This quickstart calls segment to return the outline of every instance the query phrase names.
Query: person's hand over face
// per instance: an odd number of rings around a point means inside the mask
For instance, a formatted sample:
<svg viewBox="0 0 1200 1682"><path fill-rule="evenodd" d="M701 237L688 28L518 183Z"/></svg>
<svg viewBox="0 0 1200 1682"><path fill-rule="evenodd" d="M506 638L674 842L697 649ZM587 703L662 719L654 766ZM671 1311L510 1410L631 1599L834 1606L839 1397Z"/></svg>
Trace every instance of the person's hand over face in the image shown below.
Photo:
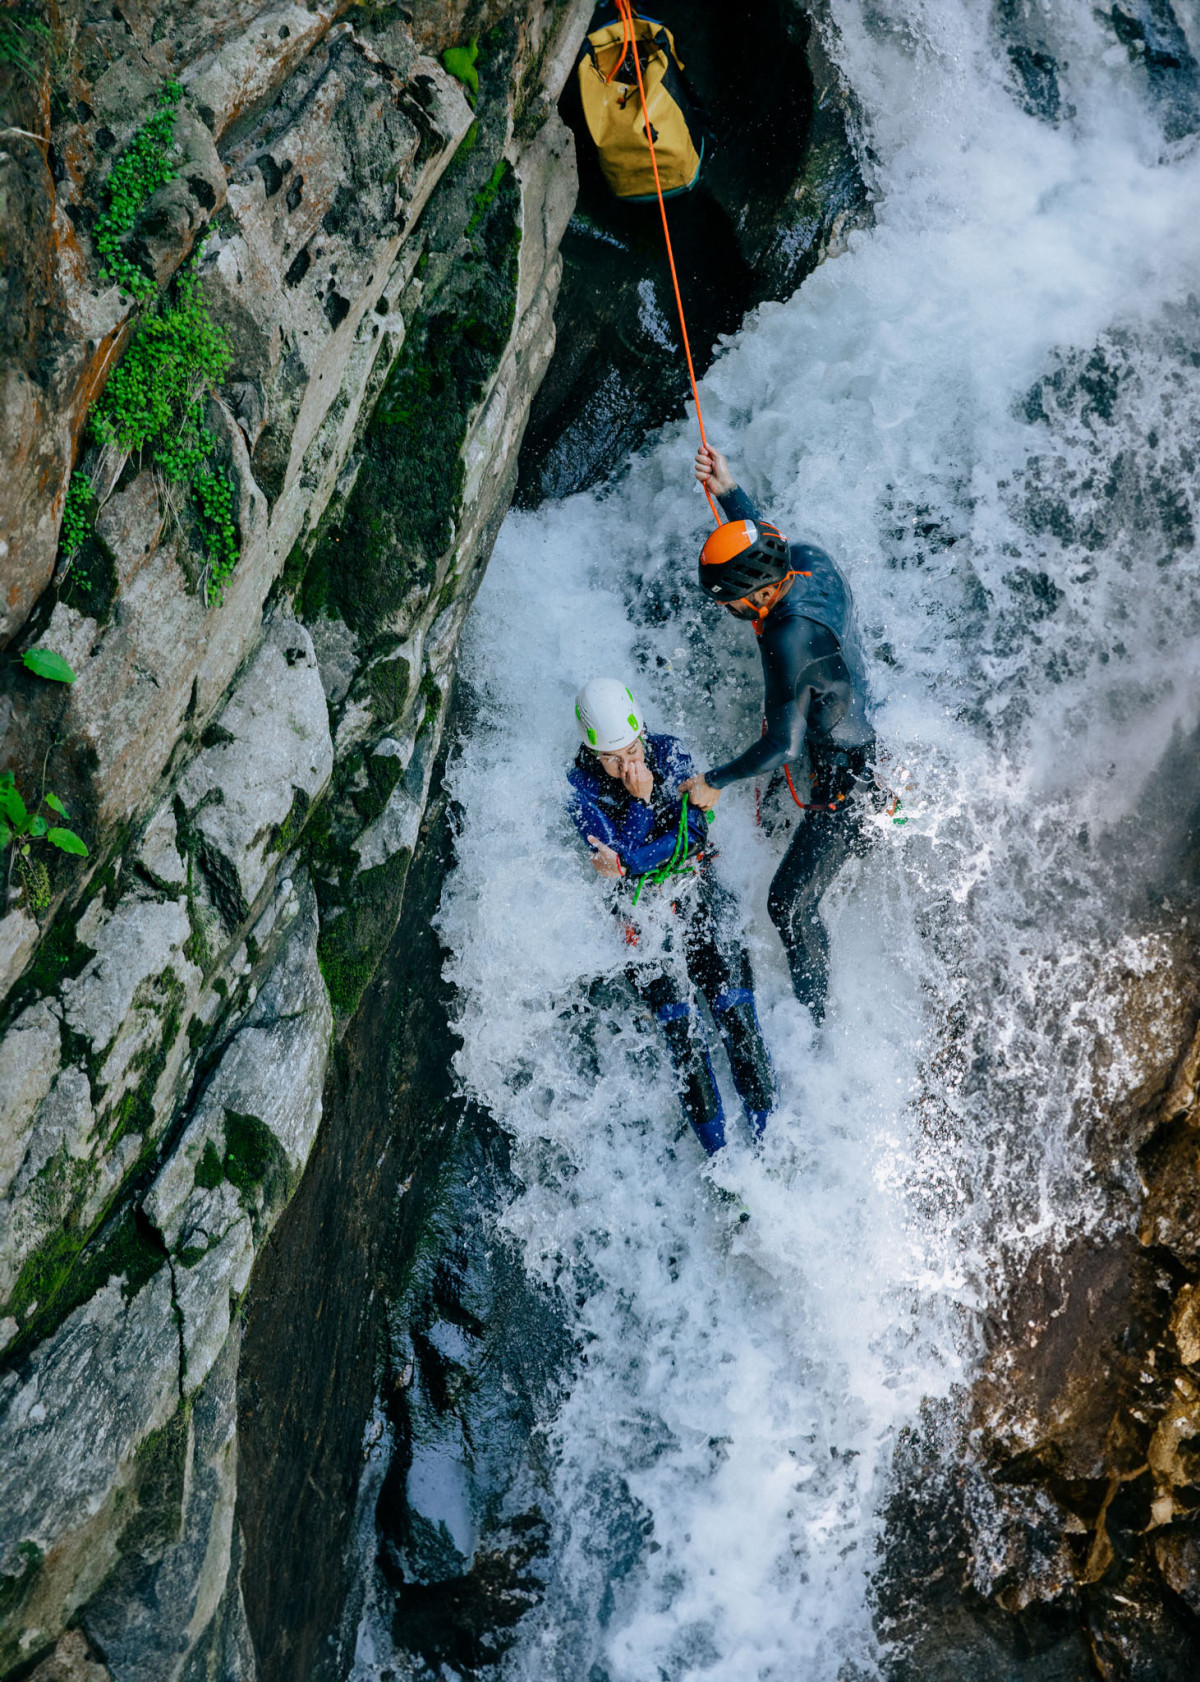
<svg viewBox="0 0 1200 1682"><path fill-rule="evenodd" d="M649 767L644 760L628 762L622 781L628 792L640 801L649 802L653 791L654 781Z"/></svg>
<svg viewBox="0 0 1200 1682"><path fill-rule="evenodd" d="M628 792L637 799L648 802L652 794L654 783L653 775L645 761L643 744L640 738L625 748L596 754L600 765L607 775L621 782Z"/></svg>

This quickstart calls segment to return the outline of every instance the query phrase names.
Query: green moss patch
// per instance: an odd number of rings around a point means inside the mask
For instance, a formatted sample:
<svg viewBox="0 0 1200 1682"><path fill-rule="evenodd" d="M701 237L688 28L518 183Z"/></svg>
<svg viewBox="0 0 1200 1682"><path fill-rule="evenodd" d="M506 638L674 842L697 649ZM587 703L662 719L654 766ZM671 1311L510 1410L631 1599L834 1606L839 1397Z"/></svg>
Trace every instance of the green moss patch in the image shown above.
<svg viewBox="0 0 1200 1682"><path fill-rule="evenodd" d="M412 663L403 656L377 659L368 669L363 680L369 693L375 718L385 727L402 716L407 705L413 681Z"/></svg>
<svg viewBox="0 0 1200 1682"><path fill-rule="evenodd" d="M364 462L341 520L319 539L304 579L304 612L327 600L355 630L373 636L413 591L432 584L436 559L451 545L460 512L465 470L462 454L469 420L509 341L515 311L519 241L519 189L510 165L499 158L465 206L470 252L452 267L413 323L368 428Z"/></svg>
<svg viewBox="0 0 1200 1682"><path fill-rule="evenodd" d="M179 1539L181 1533L187 1462L190 1408L186 1404L181 1406L165 1425L149 1434L136 1451L136 1510L122 1532L117 1545L122 1556L157 1550Z"/></svg>
<svg viewBox="0 0 1200 1682"><path fill-rule="evenodd" d="M194 1170L194 1185L206 1189L213 1189L220 1184L224 1176L224 1162L213 1141L208 1139L201 1157Z"/></svg>
<svg viewBox="0 0 1200 1682"><path fill-rule="evenodd" d="M153 1134L156 1121L154 1095L169 1055L180 1032L186 991L173 969L169 967L148 986L146 996L135 996L134 1004L152 1003L161 1012L162 1030L154 1044L140 1049L130 1061L130 1070L138 1074L137 1084L121 1098L114 1111L108 1142L110 1146L127 1134L140 1134L148 1138Z"/></svg>
<svg viewBox="0 0 1200 1682"><path fill-rule="evenodd" d="M479 49L478 39L474 38L465 46L459 46L448 49L442 53L442 63L447 72L467 88L469 101L474 108L479 91L479 77L476 65Z"/></svg>
<svg viewBox="0 0 1200 1682"><path fill-rule="evenodd" d="M24 973L14 990L11 1001L14 1013L35 999L54 992L65 979L76 977L95 954L93 949L78 940L75 929L82 911L79 907L62 909L42 939L33 960Z"/></svg>
<svg viewBox="0 0 1200 1682"><path fill-rule="evenodd" d="M383 811L391 794L404 775L404 769L399 758L393 755L374 754L367 756L365 763L367 779L367 786L353 796L355 808L366 824L373 822Z"/></svg>
<svg viewBox="0 0 1200 1682"><path fill-rule="evenodd" d="M399 915L411 854L405 849L380 865L355 877L350 902L336 919L323 926L318 944L318 959L339 1025L352 1016L385 950Z"/></svg>
<svg viewBox="0 0 1200 1682"><path fill-rule="evenodd" d="M279 826L267 850L280 855L287 853L295 844L303 828L309 812L311 804L309 797L303 789L295 788L292 803L287 815ZM251 953L252 963L257 954Z"/></svg>
<svg viewBox="0 0 1200 1682"><path fill-rule="evenodd" d="M50 1335L79 1306L95 1295L111 1278L123 1276L122 1298L129 1302L166 1262L166 1251L160 1237L141 1212L130 1203L95 1236L68 1225L53 1234L24 1264L5 1312L22 1318L33 1303L37 1309L5 1358Z"/></svg>
<svg viewBox="0 0 1200 1682"><path fill-rule="evenodd" d="M256 1116L225 1110L225 1134L226 1148L223 1167L225 1176L237 1190L243 1207L257 1225L260 1217L275 1210L286 1201L292 1188L293 1177L283 1147L269 1128Z"/></svg>
<svg viewBox="0 0 1200 1682"><path fill-rule="evenodd" d="M42 1551L33 1541L18 1542L15 1552L20 1563L17 1570L10 1574L0 1572L0 1670L7 1674L9 1667L25 1655L19 1645L22 1628L21 1621L17 1616L35 1588L44 1556Z"/></svg>
<svg viewBox="0 0 1200 1682"><path fill-rule="evenodd" d="M89 528L72 555L71 565L62 593L62 599L72 608L95 621L102 627L108 624L119 588L115 564L111 556Z"/></svg>

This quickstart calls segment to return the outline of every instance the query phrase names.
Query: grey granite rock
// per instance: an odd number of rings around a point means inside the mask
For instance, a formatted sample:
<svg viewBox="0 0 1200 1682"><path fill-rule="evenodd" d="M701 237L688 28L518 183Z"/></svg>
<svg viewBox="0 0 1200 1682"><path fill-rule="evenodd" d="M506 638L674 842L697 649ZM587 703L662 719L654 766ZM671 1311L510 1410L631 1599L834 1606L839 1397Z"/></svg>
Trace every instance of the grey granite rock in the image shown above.
<svg viewBox="0 0 1200 1682"><path fill-rule="evenodd" d="M283 829L297 799L305 812L329 780L334 762L325 697L309 632L293 619L277 618L219 718L219 740L200 754L180 784L178 795L196 839L198 854L217 902L232 930L244 921L266 881Z"/></svg>
<svg viewBox="0 0 1200 1682"><path fill-rule="evenodd" d="M119 1529L112 1521L121 1490L133 1479L136 1451L152 1432L165 1425L179 1405L180 1343L172 1308L172 1273L164 1264L128 1303L124 1300L121 1277L113 1278L81 1307L33 1354L23 1372L10 1371L0 1382L0 1572L18 1577L30 1558L41 1560L37 1605L56 1622L82 1603L98 1586L116 1559ZM58 1630L33 1618L21 1638L28 1649L56 1636Z"/></svg>
<svg viewBox="0 0 1200 1682"><path fill-rule="evenodd" d="M299 895L299 909L273 967L200 1097L176 1147L157 1176L144 1202L145 1214L161 1234L173 1257L188 1393L204 1381L229 1332L231 1307L244 1291L257 1247L264 1241L305 1164L319 1125L333 1016L316 958L317 920L314 894L305 880Z"/></svg>
<svg viewBox="0 0 1200 1682"><path fill-rule="evenodd" d="M317 904L295 840L311 810L332 797L331 707L342 761L374 743L372 779L390 798L356 845L363 870L413 848L436 755L461 626L508 496L529 398L552 346L557 243L574 189L573 160L551 103L572 61L588 5L500 6L512 78L475 111L439 56L470 29L465 4L418 3L413 21L332 0L233 7L210 0L150 0L117 18L85 7L68 50L72 100L51 118L64 177L30 176L19 259L51 296L53 336L31 321L25 362L1 368L0 445L9 493L0 516L1 636L18 631L51 572L68 473L81 466L97 495L91 564L110 568L115 595L86 613L62 566L60 597L37 635L79 674L68 690L0 673L0 760L30 782L53 735L65 744L54 779L92 853L62 880L42 925L17 906L0 922L0 993L12 988L70 893L38 1000L0 1038L0 1199L0 1287L34 1258L0 1333L0 1570L8 1576L0 1674L57 1644L48 1665L92 1681L102 1652L113 1677L250 1682L256 1668L242 1592L235 1425L240 1303L254 1262L303 1173L319 1128L335 1020L319 962ZM502 156L514 164L520 197L505 237L521 243L514 326L463 426L467 489L452 548L407 595L396 636L358 634L289 580L323 521L351 498L369 452L368 422L429 283L424 259L442 226L464 227ZM87 408L126 349L132 307L116 286L99 284L84 206L97 203L114 153L138 131L168 73L182 80L176 178L156 193L135 253L166 284L214 215L200 268L211 310L229 336L235 365L205 414L233 489L241 557L219 608L209 599L203 557L153 471L81 442ZM357 826L334 813L349 886ZM530 97L546 105L517 139L513 122ZM380 916L386 941L400 904Z"/></svg>
<svg viewBox="0 0 1200 1682"><path fill-rule="evenodd" d="M64 1017L69 1027L84 1038L95 1056L107 1054L129 1022L136 996L143 984L162 974L170 963L187 964L181 950L190 933L185 902L178 900L157 901L130 896L122 901L97 936L97 952L77 978L63 982Z"/></svg>
<svg viewBox="0 0 1200 1682"><path fill-rule="evenodd" d="M187 877L186 865L178 847L177 825L172 805L168 802L161 806L147 826L138 849L137 860L154 885L166 891L178 891L184 887Z"/></svg>
<svg viewBox="0 0 1200 1682"><path fill-rule="evenodd" d="M36 1111L48 1092L61 1063L61 1034L59 1013L51 1002L43 999L21 1014L0 1043L0 1196L6 1195L23 1159Z"/></svg>
<svg viewBox="0 0 1200 1682"><path fill-rule="evenodd" d="M237 1591L235 1558L236 1440L236 1383L240 1339L235 1334L228 1342L186 1415L177 1415L169 1430L167 1449L138 1489L138 1518L116 1568L83 1613L82 1624L120 1682L176 1682L228 1590ZM253 1657L245 1668L225 1671L226 1682L252 1682Z"/></svg>

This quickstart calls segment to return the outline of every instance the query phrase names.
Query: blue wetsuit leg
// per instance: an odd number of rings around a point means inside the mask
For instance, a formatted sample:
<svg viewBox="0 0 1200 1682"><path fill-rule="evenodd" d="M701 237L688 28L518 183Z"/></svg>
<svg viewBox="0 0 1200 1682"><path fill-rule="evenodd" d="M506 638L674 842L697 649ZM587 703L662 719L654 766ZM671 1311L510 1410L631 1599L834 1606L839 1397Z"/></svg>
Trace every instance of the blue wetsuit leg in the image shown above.
<svg viewBox="0 0 1200 1682"><path fill-rule="evenodd" d="M761 1034L754 1001L752 968L746 950L725 932L731 919L732 901L728 893L709 875L701 882L697 901L689 922L686 950L690 976L707 999L728 1056L734 1083L755 1136L761 1136L777 1096L771 1060Z"/></svg>
<svg viewBox="0 0 1200 1682"><path fill-rule="evenodd" d="M702 1025L693 1006L679 995L679 990L665 974L660 973L647 979L636 972L630 972L634 985L652 1010L662 1029L676 1075L684 1114L706 1152L711 1155L725 1145L723 1108Z"/></svg>

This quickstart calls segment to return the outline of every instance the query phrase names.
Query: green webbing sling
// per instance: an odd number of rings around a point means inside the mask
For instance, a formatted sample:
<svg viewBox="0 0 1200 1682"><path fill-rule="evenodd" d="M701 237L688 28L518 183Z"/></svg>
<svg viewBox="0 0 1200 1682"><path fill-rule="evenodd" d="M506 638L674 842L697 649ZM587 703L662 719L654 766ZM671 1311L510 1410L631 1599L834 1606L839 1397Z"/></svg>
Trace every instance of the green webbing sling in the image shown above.
<svg viewBox="0 0 1200 1682"><path fill-rule="evenodd" d="M659 885L676 875L695 875L695 867L687 862L688 838L687 820L688 796L686 792L682 794L681 814L675 847L669 860L654 870L646 873L638 879L632 903L636 907L643 888L648 884ZM712 812L705 812L706 821L712 823Z"/></svg>

